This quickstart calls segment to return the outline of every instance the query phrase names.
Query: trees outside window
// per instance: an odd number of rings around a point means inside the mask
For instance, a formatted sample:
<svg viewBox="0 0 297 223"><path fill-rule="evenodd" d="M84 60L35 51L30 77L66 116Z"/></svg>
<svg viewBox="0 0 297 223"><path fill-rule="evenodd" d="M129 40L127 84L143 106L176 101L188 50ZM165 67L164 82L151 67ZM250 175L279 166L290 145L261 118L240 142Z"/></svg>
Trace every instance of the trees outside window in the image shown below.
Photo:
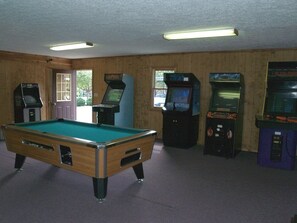
<svg viewBox="0 0 297 223"><path fill-rule="evenodd" d="M92 105L92 70L79 70L76 72L77 88L77 106L90 105Z"/></svg>
<svg viewBox="0 0 297 223"><path fill-rule="evenodd" d="M161 108L164 106L166 98L167 88L167 87L164 81L164 73L174 73L175 71L175 69L154 69L153 72L153 78L152 95L153 107L156 108Z"/></svg>

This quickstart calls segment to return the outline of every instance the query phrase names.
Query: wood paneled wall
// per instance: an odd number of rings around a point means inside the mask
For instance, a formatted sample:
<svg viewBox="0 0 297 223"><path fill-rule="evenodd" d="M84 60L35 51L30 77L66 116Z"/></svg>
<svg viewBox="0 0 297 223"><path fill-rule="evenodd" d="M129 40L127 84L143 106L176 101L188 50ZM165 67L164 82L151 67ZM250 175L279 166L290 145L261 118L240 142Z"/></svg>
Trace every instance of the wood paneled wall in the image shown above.
<svg viewBox="0 0 297 223"><path fill-rule="evenodd" d="M134 119L135 127L153 129L158 132L158 137L162 138L162 115L161 110L152 108L151 94L152 80L152 73L154 68L166 68L170 67L175 68L177 72L190 72L195 74L201 83L201 108L198 144L204 145L206 112L208 111L211 89L208 78L209 72L239 72L243 74L245 83L244 112L242 150L256 152L258 148L258 138L259 131L255 125L255 115L263 112L263 107L265 94L267 66L268 61L297 61L297 49L291 49L289 50L267 50L247 51L225 52L188 53L176 54L135 56L100 58L73 60L73 69L93 69L93 80L94 104L100 103L106 88L103 78L104 73L127 73L132 75L135 79L135 115Z"/></svg>
<svg viewBox="0 0 297 223"><path fill-rule="evenodd" d="M209 72L239 72L244 75L245 85L244 112L243 135L243 150L256 152L258 145L258 135L259 131L255 126L255 115L262 112L265 94L267 66L268 61L297 61L297 49L290 49L286 50L266 50L222 52L187 53L173 54L117 57L82 59L77 59L73 60L4 52L0 52L0 79L1 83L0 92L0 124L13 122L13 91L18 84L22 82L35 82L39 83L42 98L44 105L42 112L43 119L50 117L51 110L49 104L51 93L51 79L52 69L93 69L93 103L96 104L100 103L106 88L104 77L104 73L125 73L130 74L134 77L135 83L135 103L134 107L135 113L134 119L135 127L153 129L158 131L158 137L162 138L162 114L160 109L153 109L151 99L152 73L154 68L175 68L177 72L190 72L195 74L201 83L201 108L198 144L204 145L205 117L208 109L211 93L211 89L208 78Z"/></svg>
<svg viewBox="0 0 297 223"><path fill-rule="evenodd" d="M44 56L32 55L16 53L6 52L0 52L0 121L0 125L3 124L12 123L14 120L13 95L14 89L21 83L38 83L39 85L41 97L44 104L42 110L42 119L50 118L49 107L49 100L51 91L52 69L71 69L71 60L67 59L55 58Z"/></svg>

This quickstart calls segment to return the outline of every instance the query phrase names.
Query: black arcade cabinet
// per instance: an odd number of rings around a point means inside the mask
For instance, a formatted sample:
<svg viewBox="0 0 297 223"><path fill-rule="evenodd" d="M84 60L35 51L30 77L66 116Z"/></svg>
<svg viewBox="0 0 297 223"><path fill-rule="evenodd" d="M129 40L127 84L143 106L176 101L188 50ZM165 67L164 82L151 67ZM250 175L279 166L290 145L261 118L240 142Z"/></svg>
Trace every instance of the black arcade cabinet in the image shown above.
<svg viewBox="0 0 297 223"><path fill-rule="evenodd" d="M258 156L257 163L262 166L276 168L291 170L295 168L295 163L297 139L297 62L268 62L267 85L263 114L256 116L256 126L260 129L259 138Z"/></svg>
<svg viewBox="0 0 297 223"><path fill-rule="evenodd" d="M27 122L40 121L41 119L41 108L43 105L41 98L40 99L39 87L37 83L20 83L14 91L14 111L15 123Z"/></svg>
<svg viewBox="0 0 297 223"><path fill-rule="evenodd" d="M228 158L232 158L241 150L242 137L244 93L244 83L243 76L239 73L209 73L209 79L212 89L212 93L209 110L207 114L206 121L205 143L204 150L204 154L214 155Z"/></svg>
<svg viewBox="0 0 297 223"><path fill-rule="evenodd" d="M125 74L120 73L118 74L105 74L104 80L108 85L102 101L100 105L94 105L92 109L94 113L97 112L97 119L98 123L103 124L115 125L121 127L133 127L134 99L134 81L132 76Z"/></svg>
<svg viewBox="0 0 297 223"><path fill-rule="evenodd" d="M168 87L167 91L165 104L162 109L163 119L163 142L165 146L171 146L181 148L188 148L197 144L199 123L200 105L200 83L193 73L164 73L164 81Z"/></svg>

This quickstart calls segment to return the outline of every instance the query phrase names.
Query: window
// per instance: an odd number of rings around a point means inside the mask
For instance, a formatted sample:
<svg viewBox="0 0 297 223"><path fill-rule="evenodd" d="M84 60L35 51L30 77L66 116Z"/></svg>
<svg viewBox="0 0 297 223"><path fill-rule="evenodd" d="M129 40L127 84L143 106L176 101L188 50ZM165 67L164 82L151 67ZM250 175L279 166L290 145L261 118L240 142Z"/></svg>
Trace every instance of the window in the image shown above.
<svg viewBox="0 0 297 223"><path fill-rule="evenodd" d="M57 102L67 101L71 101L71 74L63 73L57 73L56 76L56 92Z"/></svg>
<svg viewBox="0 0 297 223"><path fill-rule="evenodd" d="M164 106L166 98L167 88L167 87L164 81L164 73L173 73L176 71L173 69L155 69L153 72L153 95L152 93L153 99L153 107L156 108L160 108Z"/></svg>

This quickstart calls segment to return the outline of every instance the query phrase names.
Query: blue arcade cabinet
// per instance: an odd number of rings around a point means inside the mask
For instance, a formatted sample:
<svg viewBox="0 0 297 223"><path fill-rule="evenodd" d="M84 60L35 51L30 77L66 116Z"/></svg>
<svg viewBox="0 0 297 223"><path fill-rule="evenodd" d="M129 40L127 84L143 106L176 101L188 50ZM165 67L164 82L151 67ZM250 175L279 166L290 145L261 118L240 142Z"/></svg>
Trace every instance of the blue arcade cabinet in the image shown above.
<svg viewBox="0 0 297 223"><path fill-rule="evenodd" d="M106 124L113 125L121 127L126 127L133 128L134 118L134 81L132 76L127 74L119 73L114 74L105 74L104 80L108 85L103 98L101 104L95 105L94 104L92 108L93 112L97 112L97 120L99 124Z"/></svg>
<svg viewBox="0 0 297 223"><path fill-rule="evenodd" d="M197 144L199 124L200 104L200 83L193 73L164 73L164 81L168 87L164 107L162 108L163 120L163 142L165 146L171 146L179 148L188 148Z"/></svg>
<svg viewBox="0 0 297 223"><path fill-rule="evenodd" d="M276 168L291 170L295 168L296 147L297 139L297 62L268 62L267 87L263 114L256 116L256 126L260 129L258 151L257 163L262 166Z"/></svg>

